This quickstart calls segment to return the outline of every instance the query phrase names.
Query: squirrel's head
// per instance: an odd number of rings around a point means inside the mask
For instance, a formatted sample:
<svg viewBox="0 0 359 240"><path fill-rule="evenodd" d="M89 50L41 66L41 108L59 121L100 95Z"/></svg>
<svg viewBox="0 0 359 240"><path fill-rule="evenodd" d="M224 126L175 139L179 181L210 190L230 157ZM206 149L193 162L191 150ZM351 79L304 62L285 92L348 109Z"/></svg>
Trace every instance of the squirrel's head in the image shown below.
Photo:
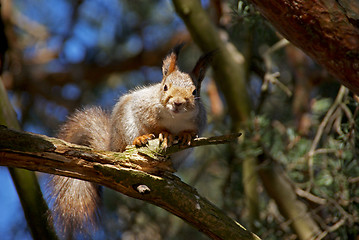
<svg viewBox="0 0 359 240"><path fill-rule="evenodd" d="M213 55L213 51L203 55L200 57L192 71L188 73L181 72L178 67L177 62L179 53L184 44L181 44L176 46L164 60L162 67L163 79L160 85L161 87L161 103L174 114L189 112L196 110L200 97L200 92L201 84L204 78L206 70L211 62Z"/></svg>

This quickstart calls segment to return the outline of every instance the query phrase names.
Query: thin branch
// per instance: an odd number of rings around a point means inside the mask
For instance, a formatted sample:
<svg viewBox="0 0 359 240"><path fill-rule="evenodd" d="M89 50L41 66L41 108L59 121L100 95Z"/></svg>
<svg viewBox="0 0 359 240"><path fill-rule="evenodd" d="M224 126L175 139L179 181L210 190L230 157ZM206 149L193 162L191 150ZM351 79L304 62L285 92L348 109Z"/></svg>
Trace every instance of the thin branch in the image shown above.
<svg viewBox="0 0 359 240"><path fill-rule="evenodd" d="M344 217L342 218L337 222L333 225L329 227L315 238L315 240L320 240L327 236L328 233L335 231L345 224L346 220L346 218Z"/></svg>
<svg viewBox="0 0 359 240"><path fill-rule="evenodd" d="M306 199L314 203L316 203L320 205L323 205L327 203L327 200L323 198L321 198L307 191L305 191L300 188L296 187L295 190L296 194L301 197Z"/></svg>
<svg viewBox="0 0 359 240"><path fill-rule="evenodd" d="M308 153L307 154L307 160L309 172L310 179L310 183L312 183L314 176L313 168L314 160L314 154L317 147L322 136L324 130L330 118L342 101L345 95L348 92L346 87L342 86L341 86L339 90L336 98L334 102L327 112L325 116L319 126L316 134L311 147Z"/></svg>
<svg viewBox="0 0 359 240"><path fill-rule="evenodd" d="M281 76L279 72L273 72L273 65L271 57L271 54L276 51L288 45L289 43L286 39L282 39L276 43L265 51L262 55L263 61L265 65L265 72L263 75L263 82L261 88L261 90L258 103L255 112L259 113L263 105L268 94L268 89L269 83L271 83L277 85L280 89L286 93L289 98L292 94L292 92L281 82L277 79Z"/></svg>
<svg viewBox="0 0 359 240"><path fill-rule="evenodd" d="M201 146L210 145L226 144L237 140L242 134L243 133L233 133L229 134L220 136L206 137L196 138L192 141L190 145L186 146L187 145L175 145L166 151L167 154L172 153L173 153L189 148Z"/></svg>
<svg viewBox="0 0 359 240"><path fill-rule="evenodd" d="M131 145L122 153L115 152L97 151L87 147L68 143L62 140L41 135L15 131L4 127L0 127L0 165L24 168L33 171L38 171L86 180L108 187L131 197L143 200L158 206L178 216L213 239L259 239L256 235L248 231L207 200L199 195L196 189L182 182L179 178L172 174L173 170L170 159L161 152L158 139L150 141L148 146L137 148ZM220 137L194 140L191 146L185 148L203 145L207 140L207 144L223 143L229 140L235 140L240 135L236 134L228 137ZM168 153L180 150L175 146L167 148ZM137 188L141 185L145 187L147 191L141 191Z"/></svg>
<svg viewBox="0 0 359 240"><path fill-rule="evenodd" d="M353 178L349 178L348 181L349 183L354 184L358 183L359 181L359 177L351 177Z"/></svg>
<svg viewBox="0 0 359 240"><path fill-rule="evenodd" d="M271 56L272 53L282 48L283 48L289 44L288 40L284 39L282 39L276 43L264 52L262 56L266 67L266 72L264 76L264 81L262 85L261 90L263 92L267 92L269 83L276 85L290 97L292 94L288 87L287 87L281 82L277 79L281 76L279 72L272 72L273 70L273 66Z"/></svg>

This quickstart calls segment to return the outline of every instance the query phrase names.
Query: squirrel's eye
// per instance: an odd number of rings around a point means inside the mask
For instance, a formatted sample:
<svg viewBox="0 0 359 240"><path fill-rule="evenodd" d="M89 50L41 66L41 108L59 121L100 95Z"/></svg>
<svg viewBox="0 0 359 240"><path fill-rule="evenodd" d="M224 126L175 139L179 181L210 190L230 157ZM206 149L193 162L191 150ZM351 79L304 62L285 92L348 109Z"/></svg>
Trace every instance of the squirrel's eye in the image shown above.
<svg viewBox="0 0 359 240"><path fill-rule="evenodd" d="M197 93L197 89L195 89L194 91L193 89L192 95L196 95Z"/></svg>
<svg viewBox="0 0 359 240"><path fill-rule="evenodd" d="M163 90L166 91L168 90L168 86L166 85L165 84Z"/></svg>

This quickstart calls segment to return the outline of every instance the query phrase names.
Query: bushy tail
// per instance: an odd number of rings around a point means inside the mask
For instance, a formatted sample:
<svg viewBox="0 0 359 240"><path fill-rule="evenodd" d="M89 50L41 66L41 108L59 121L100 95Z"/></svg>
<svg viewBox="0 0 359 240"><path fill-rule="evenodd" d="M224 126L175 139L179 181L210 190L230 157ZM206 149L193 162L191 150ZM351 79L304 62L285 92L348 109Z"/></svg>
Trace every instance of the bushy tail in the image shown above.
<svg viewBox="0 0 359 240"><path fill-rule="evenodd" d="M81 233L89 233L90 229L94 229L98 223L99 217L99 206L101 201L100 196L100 187L96 184L76 179L54 175L49 182L49 195L51 198L53 219L59 231L66 239L70 239L74 238L74 234ZM109 146L109 139L110 129L109 115L103 109L96 107L92 107L76 111L68 120L61 129L59 133L59 138L72 143L88 146L98 150L108 150Z"/></svg>
<svg viewBox="0 0 359 240"><path fill-rule="evenodd" d="M54 175L50 181L51 187L51 196L53 199L52 216L60 235L66 239L73 239L75 234L87 234L91 233L91 229L96 229L99 218L98 210L100 203L100 189L98 185L88 182L76 179Z"/></svg>

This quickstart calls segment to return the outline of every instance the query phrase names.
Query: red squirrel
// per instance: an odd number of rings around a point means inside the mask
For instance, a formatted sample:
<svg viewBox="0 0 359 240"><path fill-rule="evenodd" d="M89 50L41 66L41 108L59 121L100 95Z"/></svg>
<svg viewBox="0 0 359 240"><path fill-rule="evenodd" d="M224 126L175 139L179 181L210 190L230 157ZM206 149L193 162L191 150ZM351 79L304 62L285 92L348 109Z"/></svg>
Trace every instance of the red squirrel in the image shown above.
<svg viewBox="0 0 359 240"><path fill-rule="evenodd" d="M160 83L150 86L139 88L120 97L110 114L98 107L89 107L82 110L78 110L68 119L59 132L59 138L72 143L88 146L98 150L123 151L127 145L133 144L139 146L145 145L149 139L158 137L164 147L172 145L176 140L181 144L190 144L191 140L202 132L206 124L206 113L200 99L201 84L214 52L207 53L201 56L190 73L185 73L180 71L177 64L178 56L183 44L177 46L167 55L163 61L162 69L163 77ZM52 216L58 229L60 229L66 239L71 239L74 233L85 231L88 226L95 226L99 216L100 190L98 185L88 182L76 179L58 176L53 176L49 186L50 194L53 198ZM175 167L188 156L188 150L174 154L171 158Z"/></svg>

